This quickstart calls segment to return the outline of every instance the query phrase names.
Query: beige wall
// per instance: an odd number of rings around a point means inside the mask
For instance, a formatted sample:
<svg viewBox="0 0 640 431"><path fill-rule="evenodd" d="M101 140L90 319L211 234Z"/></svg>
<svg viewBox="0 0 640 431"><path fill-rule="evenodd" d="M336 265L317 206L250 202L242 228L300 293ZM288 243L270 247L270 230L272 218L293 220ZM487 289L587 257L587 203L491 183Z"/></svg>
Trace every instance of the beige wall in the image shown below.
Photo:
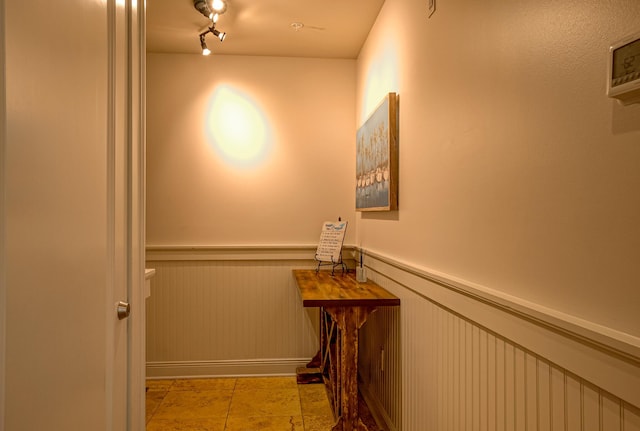
<svg viewBox="0 0 640 431"><path fill-rule="evenodd" d="M330 60L285 58L152 54L148 56L147 239L148 245L201 245L314 244L318 240L322 222L340 217L351 222L355 219L352 172L354 164L355 78L355 60ZM244 145L245 132L251 143L264 142L266 151L254 159L245 160L244 155L253 155L251 147L239 155L240 161L217 150L219 144ZM224 117L226 112L236 112L245 121L237 126ZM347 243L355 236L355 228L347 232Z"/></svg>
<svg viewBox="0 0 640 431"><path fill-rule="evenodd" d="M640 3L636 0L510 1L438 0L436 13L428 19L425 0L387 0L358 60L356 113L358 126L387 91L397 91L400 97L400 211L392 214L363 214L358 217L357 244L386 256L509 296L598 324L639 337L640 276L640 105L622 107L605 95L608 44L639 29Z"/></svg>

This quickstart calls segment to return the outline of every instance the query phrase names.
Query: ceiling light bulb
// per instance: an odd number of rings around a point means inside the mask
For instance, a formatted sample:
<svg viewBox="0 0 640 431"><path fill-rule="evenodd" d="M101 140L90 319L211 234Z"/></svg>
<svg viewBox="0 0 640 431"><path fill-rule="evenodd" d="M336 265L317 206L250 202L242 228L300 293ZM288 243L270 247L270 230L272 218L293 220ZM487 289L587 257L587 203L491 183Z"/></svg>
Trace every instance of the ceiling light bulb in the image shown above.
<svg viewBox="0 0 640 431"><path fill-rule="evenodd" d="M221 14L225 12L227 7L227 5L225 1L221 0L213 0L212 3L211 8L215 11Z"/></svg>
<svg viewBox="0 0 640 431"><path fill-rule="evenodd" d="M203 56L207 56L211 54L211 51L205 46L202 50L202 54Z"/></svg>
<svg viewBox="0 0 640 431"><path fill-rule="evenodd" d="M219 13L214 13L211 18L213 22L213 23L217 23L217 22L219 18Z"/></svg>

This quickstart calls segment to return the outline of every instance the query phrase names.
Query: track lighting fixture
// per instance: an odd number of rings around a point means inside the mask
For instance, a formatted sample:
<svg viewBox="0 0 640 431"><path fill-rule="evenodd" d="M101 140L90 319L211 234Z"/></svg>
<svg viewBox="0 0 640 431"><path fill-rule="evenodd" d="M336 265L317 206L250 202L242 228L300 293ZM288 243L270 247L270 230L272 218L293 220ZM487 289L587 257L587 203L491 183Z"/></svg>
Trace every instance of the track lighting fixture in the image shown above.
<svg viewBox="0 0 640 431"><path fill-rule="evenodd" d="M225 32L218 31L215 27L220 15L224 13L227 8L227 4L226 0L194 0L194 7L201 13L212 21L212 25L205 31L199 35L202 52L203 55L210 55L211 53L206 44L205 37L207 33L213 33L222 43L226 36Z"/></svg>

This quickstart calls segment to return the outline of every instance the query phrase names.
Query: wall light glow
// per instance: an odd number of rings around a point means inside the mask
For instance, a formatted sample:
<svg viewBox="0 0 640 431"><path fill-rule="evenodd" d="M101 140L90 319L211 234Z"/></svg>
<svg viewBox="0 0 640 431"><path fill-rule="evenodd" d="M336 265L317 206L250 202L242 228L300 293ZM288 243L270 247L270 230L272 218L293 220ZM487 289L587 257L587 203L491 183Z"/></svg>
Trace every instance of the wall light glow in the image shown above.
<svg viewBox="0 0 640 431"><path fill-rule="evenodd" d="M366 76L366 85L364 89L363 98L360 115L363 122L389 92L400 92L399 86L398 57L394 46L391 42L387 40L384 47L380 50L378 55L371 60Z"/></svg>
<svg viewBox="0 0 640 431"><path fill-rule="evenodd" d="M228 85L223 85L216 88L210 100L209 107L206 114L206 132L210 145L229 163L239 167L253 167L264 161L270 151L272 138L268 122L263 112L249 96Z"/></svg>

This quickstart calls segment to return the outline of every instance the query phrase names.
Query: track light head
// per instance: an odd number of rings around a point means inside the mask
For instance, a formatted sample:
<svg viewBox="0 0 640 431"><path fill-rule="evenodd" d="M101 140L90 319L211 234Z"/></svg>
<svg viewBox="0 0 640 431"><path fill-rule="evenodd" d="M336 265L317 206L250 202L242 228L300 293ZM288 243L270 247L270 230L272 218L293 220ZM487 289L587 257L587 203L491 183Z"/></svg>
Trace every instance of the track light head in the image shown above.
<svg viewBox="0 0 640 431"><path fill-rule="evenodd" d="M207 33L204 33L200 35L200 42L202 50L202 55L207 56L211 54L211 52L208 48L205 41L205 34Z"/></svg>
<svg viewBox="0 0 640 431"><path fill-rule="evenodd" d="M205 38L207 33L212 33L222 42L226 37L226 33L218 31L215 27L220 15L226 11L227 5L226 0L194 0L194 7L201 13L211 20L211 26L204 32L199 35L202 52L203 55L210 55L211 53L206 44Z"/></svg>
<svg viewBox="0 0 640 431"><path fill-rule="evenodd" d="M194 0L194 7L201 13L205 16L211 19L213 18L213 13L209 7L206 1L207 0Z"/></svg>
<svg viewBox="0 0 640 431"><path fill-rule="evenodd" d="M194 0L194 7L202 14L215 22L217 21L217 17L225 12L227 8L227 2L224 0Z"/></svg>
<svg viewBox="0 0 640 431"><path fill-rule="evenodd" d="M226 34L225 32L221 32L212 27L211 31L215 36L219 38L221 42L226 38Z"/></svg>

